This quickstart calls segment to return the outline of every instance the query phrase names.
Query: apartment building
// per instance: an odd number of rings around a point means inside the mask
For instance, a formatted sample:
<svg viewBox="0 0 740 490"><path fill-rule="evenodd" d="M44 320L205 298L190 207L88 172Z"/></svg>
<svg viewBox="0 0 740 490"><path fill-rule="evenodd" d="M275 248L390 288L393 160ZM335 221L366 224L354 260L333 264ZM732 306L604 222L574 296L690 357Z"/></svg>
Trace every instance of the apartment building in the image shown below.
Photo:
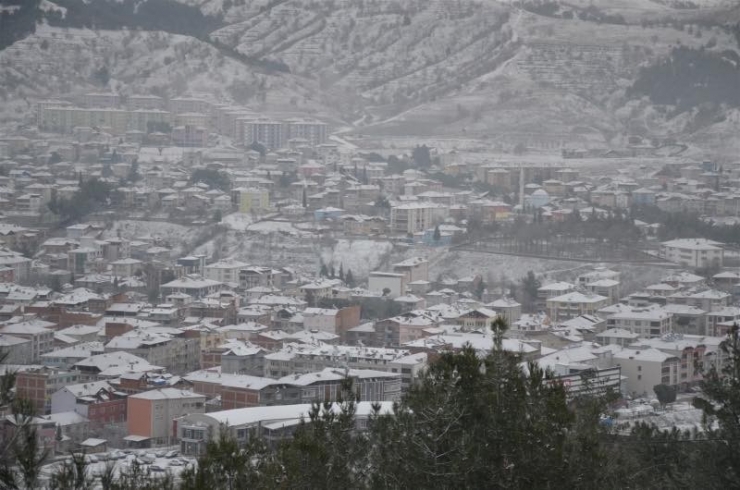
<svg viewBox="0 0 740 490"><path fill-rule="evenodd" d="M48 367L42 367L19 371L16 375L16 396L27 400L31 402L35 409L37 414L47 414L51 412L52 395L65 386L76 383L79 379L77 373Z"/></svg>
<svg viewBox="0 0 740 490"><path fill-rule="evenodd" d="M239 212L243 213L262 212L270 208L270 201L269 190L261 188L242 188L244 187L232 190L232 199L235 199Z"/></svg>
<svg viewBox="0 0 740 490"><path fill-rule="evenodd" d="M538 290L536 305L539 311L545 311L547 307L547 300L551 298L559 296L575 291L575 285L567 282L553 282L541 286Z"/></svg>
<svg viewBox="0 0 740 490"><path fill-rule="evenodd" d="M716 265L722 266L724 257L724 250L719 242L703 239L677 239L661 243L660 252L660 256L671 262L694 268L699 268Z"/></svg>
<svg viewBox="0 0 740 490"><path fill-rule="evenodd" d="M626 377L626 388L628 393L638 396L650 396L653 392L654 385L663 384L676 387L680 384L681 361L679 357L661 351L651 347L629 347L613 354L613 360L621 369L622 375Z"/></svg>
<svg viewBox="0 0 740 490"><path fill-rule="evenodd" d="M307 420L312 404L293 404L273 407L253 407L186 416L177 421L177 434L180 440L181 452L186 455L197 456L204 453L208 443L222 427L226 429L241 448L254 438L259 437L271 444L277 444L282 440L290 438L303 420ZM367 430L368 421L376 405L371 402L359 401L354 414L356 431ZM393 402L380 402L380 414L392 414ZM340 408L337 403L328 408L338 415Z"/></svg>
<svg viewBox="0 0 740 490"><path fill-rule="evenodd" d="M449 208L448 206L431 203L413 202L404 204L400 204L391 208L390 217L390 226L391 230L397 233L412 234L432 228L438 224L442 223L449 214Z"/></svg>
<svg viewBox="0 0 740 490"><path fill-rule="evenodd" d="M598 310L607 306L610 304L610 298L590 293L583 293L575 291L570 293L550 298L546 300L546 305L550 318L556 322L560 322L583 315L596 315Z"/></svg>
<svg viewBox="0 0 740 490"><path fill-rule="evenodd" d="M272 150L282 148L287 140L284 126L282 122L265 118L259 118L255 119L243 119L244 145L248 146L254 143L259 143Z"/></svg>
<svg viewBox="0 0 740 490"><path fill-rule="evenodd" d="M307 144L313 147L326 143L328 135L328 124L315 120L310 120L290 119L286 121L286 141L294 139L301 139L306 140Z"/></svg>
<svg viewBox="0 0 740 490"><path fill-rule="evenodd" d="M408 283L421 280L424 281L429 281L429 275L428 271L429 261L421 257L414 257L392 265L393 272L404 274L406 277L406 282Z"/></svg>
<svg viewBox="0 0 740 490"><path fill-rule="evenodd" d="M327 368L319 372L290 375L276 380L268 378L257 378L249 376L230 376L225 378L221 384L222 409L244 408L254 406L271 406L300 403L325 402L333 402L341 399L343 382L347 378L352 379L352 387L359 400L368 401L399 401L401 394L400 374L381 371Z"/></svg>
<svg viewBox="0 0 740 490"><path fill-rule="evenodd" d="M660 307L646 307L644 308L636 308L618 313L607 319L607 327L626 330L636 334L643 338L661 337L673 331L673 314Z"/></svg>
<svg viewBox="0 0 740 490"><path fill-rule="evenodd" d="M106 352L125 352L139 357L156 366L162 366L172 373L181 374L189 372L198 368L200 363L200 336L188 338L182 330L170 328L149 329L152 330L159 330L161 333L144 330L133 330L113 338L105 346Z"/></svg>
<svg viewBox="0 0 740 490"><path fill-rule="evenodd" d="M225 259L205 266L204 271L204 278L224 283L229 283L238 284L240 271L248 267L248 264L232 259Z"/></svg>
<svg viewBox="0 0 740 490"><path fill-rule="evenodd" d="M8 324L0 327L0 334L7 335L27 340L31 342L31 356L24 363L35 363L39 361L41 354L53 351L54 335L53 327L57 327L55 323L45 321L38 319L30 319L22 322Z"/></svg>
<svg viewBox="0 0 740 490"><path fill-rule="evenodd" d="M325 344L320 346L308 345L292 345L265 356L265 376L273 378L279 378L292 375L296 373L308 373L322 370L328 367L336 368L363 369L376 370L401 374L402 380L402 386L409 386L418 376L420 372L427 364L427 355L423 353L413 354L408 349L397 349Z"/></svg>
<svg viewBox="0 0 740 490"><path fill-rule="evenodd" d="M198 413L204 413L206 396L189 391L172 388L163 388L130 395L127 400L127 413L137 415L128 417L127 422L128 434L148 439L154 446L171 444L176 437L173 427L172 421L183 416Z"/></svg>

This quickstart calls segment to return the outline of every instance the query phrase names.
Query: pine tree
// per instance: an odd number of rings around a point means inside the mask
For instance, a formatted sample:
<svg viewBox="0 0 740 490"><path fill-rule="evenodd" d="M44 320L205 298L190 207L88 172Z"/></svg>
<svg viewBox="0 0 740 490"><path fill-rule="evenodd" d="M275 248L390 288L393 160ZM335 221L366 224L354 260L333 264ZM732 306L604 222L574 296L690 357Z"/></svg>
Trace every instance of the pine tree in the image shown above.
<svg viewBox="0 0 740 490"><path fill-rule="evenodd" d="M340 266L338 278L343 281L345 280L344 272L343 267L343 263L340 263Z"/></svg>
<svg viewBox="0 0 740 490"><path fill-rule="evenodd" d="M433 234L433 238L434 242L438 243L441 239L441 234L440 230L439 225L437 225L434 230Z"/></svg>
<svg viewBox="0 0 740 490"><path fill-rule="evenodd" d="M701 409L707 418L707 424L708 438L714 438L723 442L717 450L716 466L725 469L717 474L724 488L740 488L740 419L738 415L740 411L740 327L735 323L731 328L727 338L720 346L720 350L726 358L721 367L714 365L707 370L702 383L703 396L695 398L693 402L694 406ZM712 427L715 422L718 428Z"/></svg>
<svg viewBox="0 0 740 490"><path fill-rule="evenodd" d="M333 262L330 267L329 277L332 279L333 279L336 277L335 268L333 264Z"/></svg>
<svg viewBox="0 0 740 490"><path fill-rule="evenodd" d="M344 281L348 288L353 288L355 287L355 283L353 275L351 269L348 269L348 270Z"/></svg>
<svg viewBox="0 0 740 490"><path fill-rule="evenodd" d="M329 275L329 271L326 265L324 264L322 264L320 269L320 273L319 273L321 277L328 277Z"/></svg>

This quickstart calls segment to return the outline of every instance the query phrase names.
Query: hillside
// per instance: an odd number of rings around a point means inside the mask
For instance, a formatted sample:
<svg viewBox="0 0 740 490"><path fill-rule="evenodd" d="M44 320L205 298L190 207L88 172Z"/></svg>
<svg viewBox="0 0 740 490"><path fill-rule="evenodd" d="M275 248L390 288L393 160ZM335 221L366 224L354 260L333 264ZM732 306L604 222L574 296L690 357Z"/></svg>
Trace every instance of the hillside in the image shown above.
<svg viewBox="0 0 740 490"><path fill-rule="evenodd" d="M107 88L172 95L207 94L215 100L240 103L258 110L274 110L316 114L335 123L347 139L360 146L375 147L379 141L406 146L410 139L469 139L506 152L518 147L557 152L564 146L600 148L623 145L629 135L678 138L702 146L705 140L725 144L713 134L730 134L738 129L731 107L716 99L711 118L698 102L688 102L677 111L645 90L631 90L648 68L664 64L678 47L715 53L738 50L740 12L735 2L724 0L574 0L559 2L545 0L501 1L489 0L281 0L177 0L182 7L173 7L174 0L119 1L123 19L119 29L104 10L86 11L82 0L42 1L38 31L0 52L0 90L6 122L28 116L33 98ZM143 8L186 12L187 23L146 20L137 13ZM105 66L111 79L106 85L94 74ZM71 7L82 10L72 18Z"/></svg>

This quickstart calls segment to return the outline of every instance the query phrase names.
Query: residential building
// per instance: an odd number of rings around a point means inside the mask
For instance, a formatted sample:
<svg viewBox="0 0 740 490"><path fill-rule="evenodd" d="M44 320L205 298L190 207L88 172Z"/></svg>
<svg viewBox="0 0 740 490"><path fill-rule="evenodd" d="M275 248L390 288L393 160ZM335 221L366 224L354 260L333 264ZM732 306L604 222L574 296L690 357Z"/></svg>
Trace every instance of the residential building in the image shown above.
<svg viewBox="0 0 740 490"><path fill-rule="evenodd" d="M391 208L390 219L390 227L393 232L405 234L413 234L417 232L421 232L429 228L433 228L438 224L442 223L449 213L449 207L444 205L427 202L410 202L412 203L400 204Z"/></svg>
<svg viewBox="0 0 740 490"><path fill-rule="evenodd" d="M626 377L626 388L628 393L640 396L650 396L653 392L653 388L660 383L677 388L680 382L681 359L677 356L666 353L651 347L646 348L638 347L629 347L613 354L613 360L621 369L622 375Z"/></svg>
<svg viewBox="0 0 740 490"><path fill-rule="evenodd" d="M724 250L720 243L705 239L677 239L661 243L660 254L664 259L687 267L700 268L711 266L722 266L724 257Z"/></svg>
<svg viewBox="0 0 740 490"><path fill-rule="evenodd" d="M290 438L301 422L307 420L312 404L293 404L289 405L266 407L252 407L186 416L176 421L177 433L182 454L190 456L198 456L205 452L208 442L218 435L223 426L240 446L245 446L250 440L259 437L271 444L276 445L282 440ZM356 404L354 416L356 421L355 427L359 431L367 430L367 423L377 404L367 401L361 401ZM380 414L392 414L393 402L380 402ZM329 409L338 414L340 410L339 404L334 403Z"/></svg>
<svg viewBox="0 0 740 490"><path fill-rule="evenodd" d="M205 266L204 271L204 278L223 283L227 283L238 284L240 272L243 269L248 267L248 264L232 259L226 259Z"/></svg>
<svg viewBox="0 0 740 490"><path fill-rule="evenodd" d="M0 333L0 360L5 364L23 364L32 362L34 352L34 344L32 340L27 338L23 338L7 334Z"/></svg>
<svg viewBox="0 0 740 490"><path fill-rule="evenodd" d="M136 415L128 417L127 424L129 434L149 439L152 445L171 445L178 435L174 432L172 421L186 415L205 412L205 396L194 392L170 388L164 388L147 391L128 396L127 413Z"/></svg>
<svg viewBox="0 0 740 490"><path fill-rule="evenodd" d="M380 292L391 298L402 296L406 294L407 277L405 273L398 273L374 271L369 274L368 283L368 290L376 292Z"/></svg>
<svg viewBox="0 0 740 490"><path fill-rule="evenodd" d="M406 277L406 283L422 280L423 281L429 281L429 274L428 270L429 264L428 260L420 257L414 257L392 265L394 273L403 273Z"/></svg>
<svg viewBox="0 0 740 490"><path fill-rule="evenodd" d="M607 327L626 330L639 335L642 338L661 337L672 332L673 326L672 320L674 315L659 307L648 307L644 308L636 308L618 313L607 319Z"/></svg>
<svg viewBox="0 0 740 490"><path fill-rule="evenodd" d="M67 385L76 383L78 380L78 374L74 372L61 370L55 368L42 367L19 371L16 375L16 395L31 402L35 409L37 414L45 414L50 413L52 396L56 392L63 387Z"/></svg>
<svg viewBox="0 0 740 490"><path fill-rule="evenodd" d="M26 339L31 342L32 348L31 356L27 358L26 363L35 363L39 361L41 354L53 351L54 333L52 329L57 324L37 319L31 319L21 322L8 324L0 327L0 334L9 335L18 338Z"/></svg>
<svg viewBox="0 0 740 490"><path fill-rule="evenodd" d="M92 428L99 428L105 425L126 422L127 394L118 391L108 381L97 381L65 386L53 394L51 398L51 413L75 412L87 418Z"/></svg>
<svg viewBox="0 0 740 490"><path fill-rule="evenodd" d="M546 300L546 304L550 318L557 322L566 320L583 315L595 315L599 309L610 305L610 298L590 293L573 292L562 295L553 297Z"/></svg>

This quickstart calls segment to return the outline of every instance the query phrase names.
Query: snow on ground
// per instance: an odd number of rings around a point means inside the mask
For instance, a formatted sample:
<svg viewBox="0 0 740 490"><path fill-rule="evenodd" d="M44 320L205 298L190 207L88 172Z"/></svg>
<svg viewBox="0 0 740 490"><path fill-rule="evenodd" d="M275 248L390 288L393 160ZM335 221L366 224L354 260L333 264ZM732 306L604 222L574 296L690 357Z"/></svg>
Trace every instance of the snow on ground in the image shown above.
<svg viewBox="0 0 740 490"><path fill-rule="evenodd" d="M127 239L150 239L165 243L169 243L173 247L184 242L194 234L192 229L181 225L159 221L149 221L122 220L114 222L112 227L104 232L104 237L121 237Z"/></svg>
<svg viewBox="0 0 740 490"><path fill-rule="evenodd" d="M436 280L440 275L460 278L478 274L487 282L500 283L502 279L516 283L531 270L544 282L560 280L573 282L578 275L601 265L620 271L623 291L636 290L656 282L673 271L671 266L659 266L640 264L603 264L545 259L492 254L453 250L442 256L430 261L429 280ZM409 253L414 256L413 248Z"/></svg>
<svg viewBox="0 0 740 490"><path fill-rule="evenodd" d="M296 228L293 223L286 221L261 221L247 226L246 231L263 234L278 233L283 233L291 235L298 236L305 234L305 233Z"/></svg>
<svg viewBox="0 0 740 490"><path fill-rule="evenodd" d="M236 212L223 217L221 224L235 231L244 232L254 221L252 216L248 214Z"/></svg>
<svg viewBox="0 0 740 490"><path fill-rule="evenodd" d="M323 263L328 265L334 265L337 274L341 265L345 273L351 270L355 279L365 278L372 271L376 270L382 265L393 250L393 246L390 242L369 240L349 240L343 239L338 241L333 249L323 249L321 256Z"/></svg>

